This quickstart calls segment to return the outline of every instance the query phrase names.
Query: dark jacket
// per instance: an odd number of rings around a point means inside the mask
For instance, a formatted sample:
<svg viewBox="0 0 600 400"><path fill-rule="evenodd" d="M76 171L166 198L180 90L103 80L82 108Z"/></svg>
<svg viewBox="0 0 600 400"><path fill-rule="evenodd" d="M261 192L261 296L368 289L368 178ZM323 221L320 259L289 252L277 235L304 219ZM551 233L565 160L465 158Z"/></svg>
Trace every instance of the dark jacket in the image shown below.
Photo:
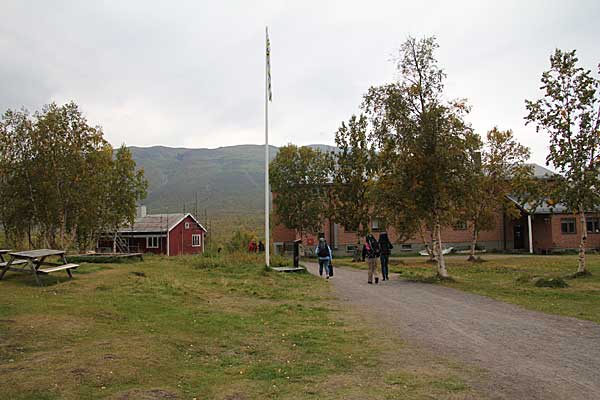
<svg viewBox="0 0 600 400"><path fill-rule="evenodd" d="M366 258L375 258L379 257L380 253L380 250L379 245L376 239L372 236L367 236L365 246L365 250L364 252L366 256Z"/></svg>
<svg viewBox="0 0 600 400"><path fill-rule="evenodd" d="M386 232L382 232L379 237L379 241L380 251L381 255L388 255L388 257L391 253L391 249L393 249L393 246L389 239L388 235Z"/></svg>

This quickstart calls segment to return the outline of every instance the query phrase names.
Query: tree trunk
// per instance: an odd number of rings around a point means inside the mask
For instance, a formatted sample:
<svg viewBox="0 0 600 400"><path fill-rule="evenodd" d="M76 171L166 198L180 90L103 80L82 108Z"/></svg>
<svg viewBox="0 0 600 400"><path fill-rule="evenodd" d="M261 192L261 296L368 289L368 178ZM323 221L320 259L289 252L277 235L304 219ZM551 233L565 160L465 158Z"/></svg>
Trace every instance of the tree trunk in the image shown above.
<svg viewBox="0 0 600 400"><path fill-rule="evenodd" d="M28 227L27 233L29 249L35 248L34 247L33 239L32 237L31 224L29 224Z"/></svg>
<svg viewBox="0 0 600 400"><path fill-rule="evenodd" d="M361 237L359 233L357 233L357 246L354 252L353 253L353 257L352 261L354 262L358 262L361 261L362 257L362 253L360 243L360 237Z"/></svg>
<svg viewBox="0 0 600 400"><path fill-rule="evenodd" d="M430 237L431 235L430 256L430 262L434 262L437 263L438 261L438 257L436 248L437 244L437 239L436 226L434 223L434 227L431 232Z"/></svg>
<svg viewBox="0 0 600 400"><path fill-rule="evenodd" d="M477 226L474 222L473 226L472 239L472 240L470 248L470 254L468 260L469 261L474 261L476 260L475 255L476 246L478 237L478 231Z"/></svg>
<svg viewBox="0 0 600 400"><path fill-rule="evenodd" d="M115 232L113 239L113 254L116 254L117 253L116 248L116 239L117 235Z"/></svg>
<svg viewBox="0 0 600 400"><path fill-rule="evenodd" d="M578 268L577 273L585 274L587 272L586 267L586 258L585 249L587 237L587 229L585 213L586 212L582 211L580 213L581 231L581 235L579 251Z"/></svg>
<svg viewBox="0 0 600 400"><path fill-rule="evenodd" d="M420 235L424 246L427 253L428 253L429 259L430 262L434 262L435 260L434 250L432 246L433 240L433 233L431 233L431 241L429 241L425 238L425 234L422 227L419 230Z"/></svg>
<svg viewBox="0 0 600 400"><path fill-rule="evenodd" d="M436 243L435 246L437 249L437 262L438 268L437 273L440 278L448 278L449 276L446 267L444 258L443 251L441 236L441 226L438 219L435 224Z"/></svg>

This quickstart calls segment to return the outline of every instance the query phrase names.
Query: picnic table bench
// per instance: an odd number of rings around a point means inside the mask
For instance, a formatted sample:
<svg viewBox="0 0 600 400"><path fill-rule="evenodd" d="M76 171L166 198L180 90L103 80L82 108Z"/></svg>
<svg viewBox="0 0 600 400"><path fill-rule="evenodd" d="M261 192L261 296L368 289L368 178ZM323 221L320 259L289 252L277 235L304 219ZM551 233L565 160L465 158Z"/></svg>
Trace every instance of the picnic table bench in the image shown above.
<svg viewBox="0 0 600 400"><path fill-rule="evenodd" d="M4 255L12 251L10 250L4 249L0 249L0 267L2 267L6 266L7 263L5 259L4 260ZM16 260L11 264L13 265L17 265L27 263L27 261L23 260Z"/></svg>
<svg viewBox="0 0 600 400"><path fill-rule="evenodd" d="M17 272L28 272L33 273L37 283L41 285L38 275L45 275L49 273L59 271L65 269L70 279L72 277L71 270L80 266L77 264L68 263L65 256L65 251L61 250L41 249L36 250L17 252L10 252L7 250L1 250L5 253L0 252L2 272L0 274L0 280L4 277L5 273L9 270ZM46 257L57 256L61 259L59 263L45 261ZM1 255L7 253L11 257L7 263ZM22 267L14 267L19 265ZM50 266L44 268L43 266Z"/></svg>

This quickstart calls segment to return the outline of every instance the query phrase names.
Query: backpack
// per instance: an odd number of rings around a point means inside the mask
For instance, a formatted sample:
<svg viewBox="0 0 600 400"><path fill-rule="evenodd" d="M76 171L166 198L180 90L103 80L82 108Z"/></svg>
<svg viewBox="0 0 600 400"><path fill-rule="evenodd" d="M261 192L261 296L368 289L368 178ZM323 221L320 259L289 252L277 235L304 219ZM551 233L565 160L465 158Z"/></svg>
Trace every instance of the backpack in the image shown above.
<svg viewBox="0 0 600 400"><path fill-rule="evenodd" d="M324 258L328 258L330 254L326 243L324 242L320 242L322 243L319 243L317 254L318 256Z"/></svg>
<svg viewBox="0 0 600 400"><path fill-rule="evenodd" d="M380 254L380 246L377 240L373 239L370 244L372 252L377 258Z"/></svg>

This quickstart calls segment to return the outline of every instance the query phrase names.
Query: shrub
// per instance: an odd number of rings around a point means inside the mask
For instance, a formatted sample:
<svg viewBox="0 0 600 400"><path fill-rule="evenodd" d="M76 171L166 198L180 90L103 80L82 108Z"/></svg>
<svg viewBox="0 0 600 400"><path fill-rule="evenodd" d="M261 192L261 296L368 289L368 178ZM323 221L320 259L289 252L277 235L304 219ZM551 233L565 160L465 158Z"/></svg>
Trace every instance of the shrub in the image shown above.
<svg viewBox="0 0 600 400"><path fill-rule="evenodd" d="M535 279L534 280L534 285L537 287L563 288L565 288L569 286L563 279L559 277L549 278L540 277Z"/></svg>
<svg viewBox="0 0 600 400"><path fill-rule="evenodd" d="M241 252L247 250L249 242L257 236L252 232L246 231L241 229L237 229L233 234L229 241L226 244L226 248L229 253Z"/></svg>

